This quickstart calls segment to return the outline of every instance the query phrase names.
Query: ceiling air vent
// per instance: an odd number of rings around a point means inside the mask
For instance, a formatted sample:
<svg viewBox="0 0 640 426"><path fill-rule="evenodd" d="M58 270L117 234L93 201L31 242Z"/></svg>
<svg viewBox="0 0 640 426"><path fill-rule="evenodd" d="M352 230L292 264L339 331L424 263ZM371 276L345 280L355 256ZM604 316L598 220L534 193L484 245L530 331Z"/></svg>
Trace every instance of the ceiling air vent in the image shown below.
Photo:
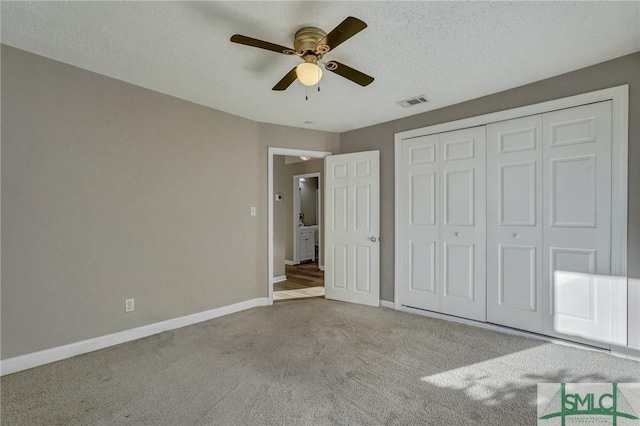
<svg viewBox="0 0 640 426"><path fill-rule="evenodd" d="M400 106L405 107L409 107L417 105L428 102L428 101L425 95L421 95L416 97L415 97L398 102L397 102Z"/></svg>

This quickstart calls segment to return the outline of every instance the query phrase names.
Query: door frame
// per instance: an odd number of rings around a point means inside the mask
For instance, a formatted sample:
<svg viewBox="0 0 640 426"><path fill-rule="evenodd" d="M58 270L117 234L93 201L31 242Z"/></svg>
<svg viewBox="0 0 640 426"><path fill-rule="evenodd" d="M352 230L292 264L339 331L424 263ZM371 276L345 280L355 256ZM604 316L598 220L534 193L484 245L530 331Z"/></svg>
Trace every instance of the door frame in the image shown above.
<svg viewBox="0 0 640 426"><path fill-rule="evenodd" d="M314 172L312 173L302 174L293 176L293 228L293 261L294 265L300 264L297 247L298 243L297 233L298 227L297 214L299 213L296 206L300 204L300 199L299 182L299 178L309 178L318 177L318 186L317 191L322 191L321 172ZM320 238L322 230L322 211L321 196L317 196L317 204L316 208L317 212L317 216L316 220L318 228L318 267L320 270L324 270L322 246L322 238Z"/></svg>
<svg viewBox="0 0 640 426"><path fill-rule="evenodd" d="M300 149L290 148L268 147L268 168L267 172L268 188L268 207L267 211L268 219L268 277L267 281L268 285L268 305L273 305L273 289L274 279L273 274L274 246L274 194L273 183L274 155L295 156L307 156L313 158L324 158L332 154L331 152L323 151L306 150Z"/></svg>
<svg viewBox="0 0 640 426"><path fill-rule="evenodd" d="M629 84L516 108L477 116L407 131L394 134L394 166L395 170L394 205L395 218L394 231L394 307L399 310L403 308L400 301L401 289L400 267L401 263L400 207L400 168L402 141L412 138L489 124L495 122L564 109L602 101L612 101L612 205L611 250L611 275L627 277L627 207L628 169L628 106ZM631 323L632 315L628 315L628 333L635 329ZM631 306L627 306L630 314Z"/></svg>

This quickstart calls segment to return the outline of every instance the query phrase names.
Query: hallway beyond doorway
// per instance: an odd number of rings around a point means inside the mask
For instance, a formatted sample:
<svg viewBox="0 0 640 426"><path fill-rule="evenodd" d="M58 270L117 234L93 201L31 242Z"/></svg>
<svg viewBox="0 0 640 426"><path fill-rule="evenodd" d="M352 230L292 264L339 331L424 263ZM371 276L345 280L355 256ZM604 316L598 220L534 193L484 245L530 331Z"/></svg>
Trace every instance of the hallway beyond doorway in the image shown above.
<svg viewBox="0 0 640 426"><path fill-rule="evenodd" d="M293 266L287 265L285 271L287 280L274 284L274 302L286 301L291 300L324 297L324 272L318 268L317 260L314 262L308 262Z"/></svg>

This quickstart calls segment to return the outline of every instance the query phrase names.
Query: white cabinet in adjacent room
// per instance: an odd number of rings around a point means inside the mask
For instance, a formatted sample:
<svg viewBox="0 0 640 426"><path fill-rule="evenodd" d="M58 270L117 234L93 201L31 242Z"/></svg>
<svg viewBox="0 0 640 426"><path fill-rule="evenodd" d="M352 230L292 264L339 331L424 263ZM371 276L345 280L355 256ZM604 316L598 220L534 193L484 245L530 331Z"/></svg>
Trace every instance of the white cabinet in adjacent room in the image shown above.
<svg viewBox="0 0 640 426"><path fill-rule="evenodd" d="M300 227L298 230L298 242L297 246L298 250L298 260L301 262L310 260L315 261L315 233L316 227Z"/></svg>

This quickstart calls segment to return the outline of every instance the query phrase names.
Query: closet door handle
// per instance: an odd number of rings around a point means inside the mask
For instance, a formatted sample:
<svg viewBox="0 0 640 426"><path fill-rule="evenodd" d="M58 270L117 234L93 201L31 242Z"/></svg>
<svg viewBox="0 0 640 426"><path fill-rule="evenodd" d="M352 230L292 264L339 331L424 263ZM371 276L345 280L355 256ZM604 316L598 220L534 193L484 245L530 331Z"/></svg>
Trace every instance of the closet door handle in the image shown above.
<svg viewBox="0 0 640 426"><path fill-rule="evenodd" d="M370 239L371 242L376 242L377 240L378 239L374 236L373 235Z"/></svg>
<svg viewBox="0 0 640 426"><path fill-rule="evenodd" d="M457 237L460 237L461 235L461 233L460 232L456 232L453 234Z"/></svg>

